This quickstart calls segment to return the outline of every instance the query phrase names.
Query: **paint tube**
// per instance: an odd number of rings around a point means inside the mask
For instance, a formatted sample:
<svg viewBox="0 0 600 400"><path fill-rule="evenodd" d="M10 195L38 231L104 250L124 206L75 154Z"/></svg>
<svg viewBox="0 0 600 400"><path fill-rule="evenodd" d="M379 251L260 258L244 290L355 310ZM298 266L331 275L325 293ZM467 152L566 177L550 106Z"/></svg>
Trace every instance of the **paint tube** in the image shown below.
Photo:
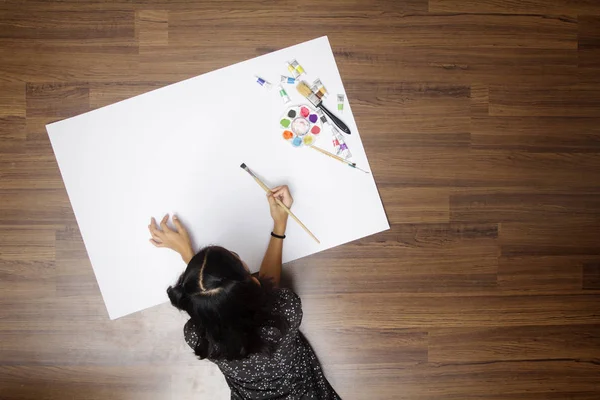
<svg viewBox="0 0 600 400"><path fill-rule="evenodd" d="M296 80L300 75L300 74L292 64L288 62L286 62L286 65L288 70L292 75Z"/></svg>
<svg viewBox="0 0 600 400"><path fill-rule="evenodd" d="M328 94L328 92L322 83L320 79L316 79L313 83L312 89L315 94L320 98L326 97Z"/></svg>
<svg viewBox="0 0 600 400"><path fill-rule="evenodd" d="M272 85L269 82L257 75L255 75L256 81L258 84L267 89L270 89Z"/></svg>
<svg viewBox="0 0 600 400"><path fill-rule="evenodd" d="M345 96L342 94L338 94L337 97L337 108L340 113L343 113Z"/></svg>
<svg viewBox="0 0 600 400"><path fill-rule="evenodd" d="M305 74L305 71L301 65L295 59L289 63L295 70L298 74L298 76Z"/></svg>
<svg viewBox="0 0 600 400"><path fill-rule="evenodd" d="M332 125L332 140L335 150L335 154L340 157L347 159L351 158L352 156L345 142L341 133L336 127Z"/></svg>
<svg viewBox="0 0 600 400"><path fill-rule="evenodd" d="M317 107L316 112L320 119L323 125L328 123L328 121L325 115L321 109Z"/></svg>
<svg viewBox="0 0 600 400"><path fill-rule="evenodd" d="M282 85L279 85L279 93L281 97L284 104L286 104L290 102L291 101L290 98L285 90Z"/></svg>

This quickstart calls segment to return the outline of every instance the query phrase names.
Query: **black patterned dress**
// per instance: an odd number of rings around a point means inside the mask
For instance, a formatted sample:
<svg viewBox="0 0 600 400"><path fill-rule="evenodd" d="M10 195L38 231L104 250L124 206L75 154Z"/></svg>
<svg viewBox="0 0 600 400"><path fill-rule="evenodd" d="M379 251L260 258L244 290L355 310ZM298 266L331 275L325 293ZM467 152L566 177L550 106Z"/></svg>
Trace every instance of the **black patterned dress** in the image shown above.
<svg viewBox="0 0 600 400"><path fill-rule="evenodd" d="M321 400L334 400L340 398L324 376L320 365L312 349L304 336L300 333L299 328L302 318L301 300L293 291L287 289L277 289L276 293L278 297L275 306L278 312L285 316L290 326L286 334L282 338L274 328L263 328L264 339L278 343L276 352L271 357L261 354L253 354L242 360L212 360L222 371L231 390L231 399L267 399L306 400L310 399ZM196 332L190 319L184 328L185 340L192 349L196 347L197 339Z"/></svg>

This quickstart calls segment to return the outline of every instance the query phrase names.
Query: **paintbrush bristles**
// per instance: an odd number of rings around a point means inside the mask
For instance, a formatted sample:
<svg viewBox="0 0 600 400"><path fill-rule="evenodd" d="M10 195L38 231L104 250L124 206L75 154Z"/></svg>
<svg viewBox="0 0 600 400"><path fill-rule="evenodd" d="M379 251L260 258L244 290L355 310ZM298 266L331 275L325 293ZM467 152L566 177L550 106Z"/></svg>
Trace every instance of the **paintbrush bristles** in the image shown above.
<svg viewBox="0 0 600 400"><path fill-rule="evenodd" d="M306 82L303 81L298 83L297 87L296 87L299 93L309 100L315 107L317 107L321 101L319 99L312 91Z"/></svg>

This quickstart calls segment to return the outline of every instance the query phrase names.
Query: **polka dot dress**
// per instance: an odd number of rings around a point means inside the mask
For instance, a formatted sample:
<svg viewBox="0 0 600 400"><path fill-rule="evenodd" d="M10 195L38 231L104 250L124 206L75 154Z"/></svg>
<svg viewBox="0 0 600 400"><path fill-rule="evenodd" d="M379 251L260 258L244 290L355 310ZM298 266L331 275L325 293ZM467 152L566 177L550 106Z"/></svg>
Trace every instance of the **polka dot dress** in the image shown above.
<svg viewBox="0 0 600 400"><path fill-rule="evenodd" d="M325 377L316 356L304 336L300 333L299 328L302 318L301 300L293 291L286 289L276 289L278 298L275 304L276 312L281 313L288 320L290 327L286 334L282 337L276 329L269 327L264 327L262 333L265 340L278 343L276 352L270 357L263 354L253 354L243 360L212 360L222 371L231 390L231 399L252 399L319 400L340 399ZM196 347L197 337L191 319L184 327L185 340L192 349Z"/></svg>

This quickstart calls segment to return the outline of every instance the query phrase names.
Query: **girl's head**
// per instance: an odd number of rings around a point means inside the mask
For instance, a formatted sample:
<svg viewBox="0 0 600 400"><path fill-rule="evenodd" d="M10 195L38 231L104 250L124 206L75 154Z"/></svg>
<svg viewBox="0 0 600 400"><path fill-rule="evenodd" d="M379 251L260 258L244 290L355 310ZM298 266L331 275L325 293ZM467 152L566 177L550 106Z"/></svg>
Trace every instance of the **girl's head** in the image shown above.
<svg viewBox="0 0 600 400"><path fill-rule="evenodd" d="M221 359L241 359L253 353L261 352L270 354L273 350L273 346L268 344L260 337L260 328L266 326L274 326L281 331L284 327L284 319L272 313L273 307L273 297L270 282L252 277L247 267L238 255L218 246L211 246L203 249L193 257L185 271L181 275L176 285L167 289L168 296L173 306L188 313L197 331L198 343L194 351L199 358Z"/></svg>

